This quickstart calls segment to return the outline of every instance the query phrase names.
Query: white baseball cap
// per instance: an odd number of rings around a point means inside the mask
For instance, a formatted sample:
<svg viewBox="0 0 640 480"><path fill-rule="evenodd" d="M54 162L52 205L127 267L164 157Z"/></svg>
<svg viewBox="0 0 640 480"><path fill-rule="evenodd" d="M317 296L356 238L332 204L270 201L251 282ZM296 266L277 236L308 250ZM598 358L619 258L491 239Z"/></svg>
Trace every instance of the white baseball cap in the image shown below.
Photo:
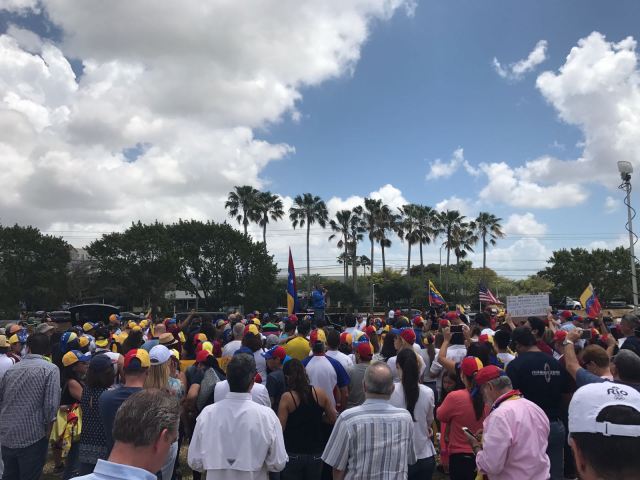
<svg viewBox="0 0 640 480"><path fill-rule="evenodd" d="M171 356L171 353L169 349L163 345L157 345L150 349L149 353L150 361L151 365L159 365L163 364L169 360Z"/></svg>
<svg viewBox="0 0 640 480"><path fill-rule="evenodd" d="M569 433L598 433L608 436L640 437L640 425L623 425L607 422L597 421L597 417L604 408L611 406L628 406L640 412L640 392L629 386L610 382L604 382L585 385L576 391L569 406Z"/></svg>

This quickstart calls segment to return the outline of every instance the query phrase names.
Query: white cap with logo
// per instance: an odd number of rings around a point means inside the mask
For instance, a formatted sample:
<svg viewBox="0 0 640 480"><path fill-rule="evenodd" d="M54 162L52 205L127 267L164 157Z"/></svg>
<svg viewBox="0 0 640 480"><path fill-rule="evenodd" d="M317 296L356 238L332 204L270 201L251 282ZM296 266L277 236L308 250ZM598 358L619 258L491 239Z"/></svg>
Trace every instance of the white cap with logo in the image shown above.
<svg viewBox="0 0 640 480"><path fill-rule="evenodd" d="M608 436L640 437L640 425L623 425L606 422L598 421L597 417L604 408L611 406L628 406L640 412L640 392L629 386L610 382L604 382L585 385L576 391L569 406L569 433L598 433Z"/></svg>

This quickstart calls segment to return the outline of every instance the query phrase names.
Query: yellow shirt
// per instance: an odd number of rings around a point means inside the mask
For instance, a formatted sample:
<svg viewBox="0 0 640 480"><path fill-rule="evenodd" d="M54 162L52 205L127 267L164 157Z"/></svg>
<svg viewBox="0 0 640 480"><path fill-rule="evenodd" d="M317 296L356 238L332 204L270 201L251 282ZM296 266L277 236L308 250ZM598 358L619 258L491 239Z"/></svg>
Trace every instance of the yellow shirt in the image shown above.
<svg viewBox="0 0 640 480"><path fill-rule="evenodd" d="M307 357L308 357L311 350L309 343L305 338L299 337L294 337L285 344L284 348L287 355L293 358L295 358L301 361Z"/></svg>

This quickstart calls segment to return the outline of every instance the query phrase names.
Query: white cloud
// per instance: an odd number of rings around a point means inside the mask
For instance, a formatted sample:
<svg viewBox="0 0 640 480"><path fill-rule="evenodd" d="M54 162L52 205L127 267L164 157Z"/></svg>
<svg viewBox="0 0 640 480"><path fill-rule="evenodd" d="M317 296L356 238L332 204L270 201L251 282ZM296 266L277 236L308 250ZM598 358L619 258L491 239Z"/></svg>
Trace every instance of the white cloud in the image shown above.
<svg viewBox="0 0 640 480"><path fill-rule="evenodd" d="M546 225L538 222L533 213L528 212L522 215L518 214L514 214L510 215L503 227L503 230L507 236L512 235L541 235L546 233L547 229Z"/></svg>
<svg viewBox="0 0 640 480"><path fill-rule="evenodd" d="M605 199L604 208L606 213L612 213L618 210L619 206L620 206L621 200L617 200L610 196L607 196Z"/></svg>
<svg viewBox="0 0 640 480"><path fill-rule="evenodd" d="M479 198L490 203L497 202L521 208L557 208L577 205L583 203L587 197L585 190L577 183L573 182L569 179L563 179L558 175L555 182L548 185L542 185L531 180L536 170L536 165L514 169L502 161L501 163L481 164L480 168L488 179L488 184L480 191Z"/></svg>
<svg viewBox="0 0 640 480"><path fill-rule="evenodd" d="M309 3L292 0L265 0L249 2L154 2L150 0L105 3L95 0L73 3L61 0L1 0L0 8L21 11L30 8L43 8L44 14L63 31L62 42L55 45L30 32L13 27L0 38L0 176L4 190L0 202L3 223L31 223L46 230L99 231L122 228L136 219L170 221L186 217L221 220L226 218L223 199L236 184L265 185L260 175L267 164L294 153L294 146L268 143L255 137L254 130L289 117L304 121L298 105L304 88L354 71L373 22L389 19L398 9L416 7L412 0L326 0ZM77 79L67 58L82 60L83 76ZM128 158L124 152L142 144L138 158Z"/></svg>
<svg viewBox="0 0 640 480"><path fill-rule="evenodd" d="M463 215L469 217L474 214L474 208L471 204L470 199L462 199L454 195L447 199L443 200L435 204L435 209L439 211L451 210L455 210L459 211Z"/></svg>
<svg viewBox="0 0 640 480"><path fill-rule="evenodd" d="M441 159L437 159L433 162L430 162L430 166L429 171L426 176L427 180L442 178L447 178L451 176L461 167L463 167L467 173L473 176L477 176L480 174L479 170L472 166L464 157L464 149L460 147L453 152L451 159L447 162L443 162Z"/></svg>
<svg viewBox="0 0 640 480"><path fill-rule="evenodd" d="M530 238L522 238L505 247L492 247L487 250L487 267L495 270L499 275L516 279L521 279L527 276L536 274L540 270L546 268L546 261L551 255L553 251L538 239L529 237ZM469 256L475 265L482 265L482 250L480 246L473 255Z"/></svg>
<svg viewBox="0 0 640 480"><path fill-rule="evenodd" d="M503 78L511 80L519 80L527 73L534 70L537 66L545 61L547 57L546 54L548 43L546 40L540 40L526 58L505 66L503 66L495 56L492 63L496 73Z"/></svg>
<svg viewBox="0 0 640 480"><path fill-rule="evenodd" d="M537 78L537 87L545 98L558 112L560 120L577 127L583 132L584 140L581 144L583 151L581 158L571 161L553 161L545 171L540 173L539 178L547 180L569 174L583 181L599 182L609 187L617 186L619 179L616 162L620 160L627 160L639 167L638 160L640 153L640 96L638 62L635 40L630 36L617 43L607 41L602 34L595 32L580 40L572 49L558 72L544 72Z"/></svg>

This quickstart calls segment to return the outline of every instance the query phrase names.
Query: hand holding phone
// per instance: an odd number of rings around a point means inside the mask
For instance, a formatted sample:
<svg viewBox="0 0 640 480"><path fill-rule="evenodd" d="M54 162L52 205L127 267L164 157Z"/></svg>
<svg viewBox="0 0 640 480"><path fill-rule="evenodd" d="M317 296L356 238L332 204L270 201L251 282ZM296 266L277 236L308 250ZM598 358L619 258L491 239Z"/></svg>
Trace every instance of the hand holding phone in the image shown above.
<svg viewBox="0 0 640 480"><path fill-rule="evenodd" d="M479 439L466 427L462 427L462 429L464 433L470 440L475 440L473 441L479 442Z"/></svg>

